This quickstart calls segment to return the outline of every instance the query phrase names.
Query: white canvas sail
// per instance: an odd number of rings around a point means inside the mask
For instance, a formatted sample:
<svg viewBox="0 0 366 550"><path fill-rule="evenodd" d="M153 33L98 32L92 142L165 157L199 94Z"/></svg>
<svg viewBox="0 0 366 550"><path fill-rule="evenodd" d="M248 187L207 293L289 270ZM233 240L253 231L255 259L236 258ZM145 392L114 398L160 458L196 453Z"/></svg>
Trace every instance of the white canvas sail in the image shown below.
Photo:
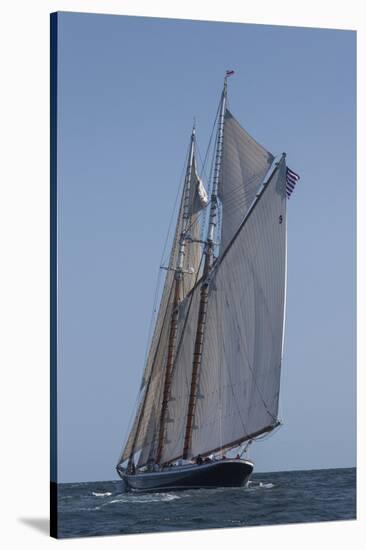
<svg viewBox="0 0 366 550"><path fill-rule="evenodd" d="M137 412L123 452L119 462L124 462L134 453L140 452L138 465L145 464L156 448L160 417L166 365L167 361L170 325L173 311L174 291L174 279L182 231L185 226L189 237L186 242L182 278L180 300L184 299L195 283L199 275L201 254L202 255L201 245L197 242L200 230L199 214L201 209L207 204L201 181L197 174L196 163L193 155L192 169L190 181L186 179L171 251L169 263L158 313L143 378ZM189 204L187 221L184 218L184 202L185 198ZM185 319L180 318L178 325L178 335L180 332L180 326ZM190 186L186 194L186 186Z"/></svg>
<svg viewBox="0 0 366 550"><path fill-rule="evenodd" d="M162 457L162 462L167 462L182 456L183 449L184 435L187 419L187 414L191 383L194 346L196 334L200 296L200 286L197 286L189 296L182 303L180 307L181 330L178 339L178 349L172 379L171 394L171 398L168 405L168 414L170 421L166 427L165 442Z"/></svg>
<svg viewBox="0 0 366 550"><path fill-rule="evenodd" d="M263 180L274 159L273 155L251 137L240 125L230 112L226 109L224 121L224 142L220 173L219 196L222 206L223 225L222 227L220 251L222 254L237 230L254 199L259 186Z"/></svg>
<svg viewBox="0 0 366 550"><path fill-rule="evenodd" d="M207 321L199 384L201 399L198 399L195 420L196 428L193 432L191 452L193 456L233 445L273 427L277 421L283 334L286 266L286 228L285 161L281 160L280 165L244 224L227 250L213 275L210 285Z"/></svg>
<svg viewBox="0 0 366 550"><path fill-rule="evenodd" d="M198 175L195 156L193 153L191 181L191 191L189 197L190 204L189 205L190 218L187 225L187 236L183 269L183 276L181 300L186 296L196 283L200 274L201 261L202 255L202 246L199 242L201 229L200 222L202 209L206 207L208 203L208 196L201 180ZM188 271L191 273L186 273Z"/></svg>
<svg viewBox="0 0 366 550"><path fill-rule="evenodd" d="M281 163L261 197L215 271L211 280L197 403L190 455L207 454L215 450L237 443L273 427L277 420L284 315L286 252L286 223L285 162ZM191 304L190 312L182 311L182 315L187 315L186 326L173 375L171 394L173 399L169 404L169 414L163 458L165 463L182 455L189 397L191 385L192 361L200 294L199 284L186 300L185 309Z"/></svg>

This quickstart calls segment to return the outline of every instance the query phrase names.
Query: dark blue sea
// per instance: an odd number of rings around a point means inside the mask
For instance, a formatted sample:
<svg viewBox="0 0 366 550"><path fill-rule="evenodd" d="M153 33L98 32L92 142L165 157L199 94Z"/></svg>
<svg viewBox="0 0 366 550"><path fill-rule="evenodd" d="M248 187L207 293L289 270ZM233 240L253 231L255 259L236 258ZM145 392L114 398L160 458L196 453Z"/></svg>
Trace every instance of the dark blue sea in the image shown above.
<svg viewBox="0 0 366 550"><path fill-rule="evenodd" d="M59 484L58 523L59 537L81 537L101 535L144 533L201 529L252 526L356 519L356 468L266 473L253 475L247 487L193 490L161 493L139 494L124 493L122 481Z"/></svg>

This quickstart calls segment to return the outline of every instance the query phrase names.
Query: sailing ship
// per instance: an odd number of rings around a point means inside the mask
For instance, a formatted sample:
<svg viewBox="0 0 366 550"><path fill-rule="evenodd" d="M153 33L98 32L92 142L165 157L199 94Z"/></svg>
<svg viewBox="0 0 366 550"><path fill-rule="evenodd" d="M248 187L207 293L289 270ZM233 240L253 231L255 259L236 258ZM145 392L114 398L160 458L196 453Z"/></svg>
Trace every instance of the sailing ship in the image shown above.
<svg viewBox="0 0 366 550"><path fill-rule="evenodd" d="M245 486L255 464L244 456L249 444L278 427L278 409L284 330L286 278L286 206L289 182L285 152L276 158L245 131L229 110L227 104L227 78L234 72L227 70L215 123L216 131L210 197L206 191L197 171L195 128L191 136L185 176L174 236L159 307L142 381L136 414L117 467L117 472L124 481L127 490L154 491L199 488ZM200 226L203 212L207 212L204 237Z"/></svg>

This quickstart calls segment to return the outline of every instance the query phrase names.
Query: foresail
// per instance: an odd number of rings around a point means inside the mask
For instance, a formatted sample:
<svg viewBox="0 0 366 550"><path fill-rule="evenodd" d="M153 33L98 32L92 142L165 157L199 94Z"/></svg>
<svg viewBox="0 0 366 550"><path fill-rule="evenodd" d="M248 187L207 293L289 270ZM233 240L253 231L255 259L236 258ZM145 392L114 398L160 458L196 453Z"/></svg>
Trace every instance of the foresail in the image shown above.
<svg viewBox="0 0 366 550"><path fill-rule="evenodd" d="M142 386L140 391L139 404L132 428L128 437L120 462L128 460L132 452L142 451L145 446L145 452L150 453L150 449L154 444L156 432L158 428L159 416L157 409L161 403L164 371L164 365L166 364L168 349L169 323L172 312L173 293L172 282L172 272L167 271L166 281L156 322L155 329L143 377ZM145 454L141 453L140 457Z"/></svg>
<svg viewBox="0 0 366 550"><path fill-rule="evenodd" d="M166 427L165 440L162 458L162 463L167 462L176 458L182 456L189 398L191 384L193 356L197 325L200 296L200 287L198 285L192 292L181 304L179 309L180 325L180 329L178 337L178 346L176 359L172 377L171 396L168 406L168 411L169 421Z"/></svg>
<svg viewBox="0 0 366 550"><path fill-rule="evenodd" d="M224 122L224 144L221 168L221 175L219 189L219 197L222 204L222 224L220 254L222 254L239 227L255 197L257 191L274 159L273 155L253 139L239 124L230 112L226 110Z"/></svg>
<svg viewBox="0 0 366 550"><path fill-rule="evenodd" d="M138 409L120 461L124 462L134 453L140 452L137 465L145 465L149 458L153 458L157 447L157 436L159 427L165 371L167 362L170 325L173 311L174 293L174 280L182 230L186 227L189 238L186 243L186 252L184 257L180 301L184 299L195 283L199 275L202 250L200 243L196 242L199 238L200 228L200 211L207 203L205 192L197 173L195 160L193 156L193 166L190 181L185 181L169 262L167 269L163 291L141 386ZM184 199L189 201L188 219L184 219ZM178 323L178 333L180 333L184 320L181 316ZM188 194L184 193L189 183Z"/></svg>
<svg viewBox="0 0 366 550"><path fill-rule="evenodd" d="M191 450L192 455L202 454L238 443L266 430L270 430L277 422L278 403L282 350L285 290L286 250L286 222L285 163L282 159L278 168L261 196L214 271L210 285L205 335L199 383L200 398L197 403Z"/></svg>

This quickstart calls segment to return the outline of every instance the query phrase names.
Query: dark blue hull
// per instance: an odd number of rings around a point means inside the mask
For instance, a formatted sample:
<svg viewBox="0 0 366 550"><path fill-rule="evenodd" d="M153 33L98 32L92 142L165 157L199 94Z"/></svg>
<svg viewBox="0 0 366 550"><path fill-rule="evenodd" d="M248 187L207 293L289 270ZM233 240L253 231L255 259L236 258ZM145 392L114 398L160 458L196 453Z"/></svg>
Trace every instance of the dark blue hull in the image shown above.
<svg viewBox="0 0 366 550"><path fill-rule="evenodd" d="M151 492L170 490L176 490L225 487L237 487L244 486L247 482L253 470L253 463L247 460L235 459L227 459L206 464L198 465L191 465L168 468L160 472L154 472L138 473L133 475L120 473L128 491Z"/></svg>

